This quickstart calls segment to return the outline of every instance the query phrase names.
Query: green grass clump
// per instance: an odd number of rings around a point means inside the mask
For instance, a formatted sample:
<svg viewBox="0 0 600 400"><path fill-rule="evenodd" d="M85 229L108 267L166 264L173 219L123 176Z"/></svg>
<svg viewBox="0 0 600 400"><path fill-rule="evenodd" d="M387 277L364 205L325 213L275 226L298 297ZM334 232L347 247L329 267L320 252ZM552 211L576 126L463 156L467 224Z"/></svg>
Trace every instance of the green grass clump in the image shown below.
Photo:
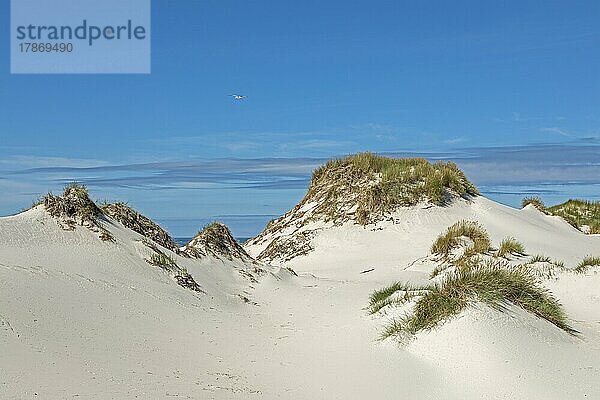
<svg viewBox="0 0 600 400"><path fill-rule="evenodd" d="M163 253L153 253L148 261L151 264L165 269L178 268L173 258Z"/></svg>
<svg viewBox="0 0 600 400"><path fill-rule="evenodd" d="M461 238L467 237L473 242L465 251L464 255L467 256L488 252L491 243L488 233L476 222L463 220L449 227L446 232L440 235L433 244L431 250L433 254L438 254L448 258L452 250L461 244Z"/></svg>
<svg viewBox="0 0 600 400"><path fill-rule="evenodd" d="M205 293L200 286L188 272L186 268L180 266L175 262L174 258L164 253L150 240L144 239L142 243L154 251L150 258L145 260L150 264L159 267L170 273L173 279L181 286L196 292L200 292Z"/></svg>
<svg viewBox="0 0 600 400"><path fill-rule="evenodd" d="M403 317L395 320L385 328L382 337L396 336L401 339L424 330L429 330L448 320L462 311L472 303L479 301L501 310L503 303L509 302L524 309L570 333L576 332L568 324L567 318L560 304L546 289L538 285L535 277L523 268L510 269L498 263L488 263L474 268L459 269L447 275L443 282L430 286L424 295L420 296L411 312ZM382 295L378 295L379 302L385 301Z"/></svg>
<svg viewBox="0 0 600 400"><path fill-rule="evenodd" d="M340 159L333 159L314 171L308 193L307 198L319 197L324 199L316 210L317 214L333 219L344 209L356 204L356 221L364 226L400 206L410 206L426 200L442 206L446 201L450 191L461 197L475 196L479 194L477 189L453 162L438 162L433 164L422 158L410 158L398 159L379 156L372 153L360 153Z"/></svg>
<svg viewBox="0 0 600 400"><path fill-rule="evenodd" d="M513 237L504 238L496 254L497 257L504 257L508 255L525 255L525 250L524 246Z"/></svg>
<svg viewBox="0 0 600 400"><path fill-rule="evenodd" d="M545 211L546 207L543 201L540 197L534 196L532 197L527 197L523 199L521 204L523 208L527 206L528 205L532 205L536 208L541 211Z"/></svg>
<svg viewBox="0 0 600 400"><path fill-rule="evenodd" d="M560 216L573 226L581 230L584 225L589 227L589 233L594 234L600 233L600 202L595 202L583 200L568 200L567 202L548 208L548 212L553 215Z"/></svg>
<svg viewBox="0 0 600 400"><path fill-rule="evenodd" d="M575 269L575 271L579 273L583 273L587 271L590 267L599 266L600 266L600 257L592 256L586 256L578 265Z"/></svg>
<svg viewBox="0 0 600 400"><path fill-rule="evenodd" d="M416 295L424 290L428 290L428 287L415 287L400 282L396 282L389 286L371 293L368 309L370 314L374 314L386 306L393 304L402 304L412 299ZM404 296L393 298L390 296L400 291L404 292Z"/></svg>
<svg viewBox="0 0 600 400"><path fill-rule="evenodd" d="M396 282L384 288L377 290L371 294L370 299L370 305L373 305L385 299L386 299L394 293L398 291L404 291L408 289L408 286L405 284L400 282Z"/></svg>
<svg viewBox="0 0 600 400"><path fill-rule="evenodd" d="M478 255L464 254L451 262L438 264L431 272L430 277L432 279L436 277L443 272L453 267L460 269L465 269L472 268L477 266L483 262L483 258Z"/></svg>

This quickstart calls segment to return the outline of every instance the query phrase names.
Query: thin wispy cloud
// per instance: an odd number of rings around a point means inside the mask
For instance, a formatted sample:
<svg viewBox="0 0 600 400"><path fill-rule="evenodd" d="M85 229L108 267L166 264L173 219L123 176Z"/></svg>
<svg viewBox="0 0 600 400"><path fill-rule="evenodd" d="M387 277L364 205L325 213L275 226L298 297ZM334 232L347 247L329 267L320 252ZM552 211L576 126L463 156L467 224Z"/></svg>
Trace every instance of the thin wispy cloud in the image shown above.
<svg viewBox="0 0 600 400"><path fill-rule="evenodd" d="M545 123L549 124L554 123L557 121L564 121L568 119L563 116L545 116L525 115L519 112L513 112L510 116L500 117L493 118L495 122L509 124L517 124L530 125L533 123Z"/></svg>
<svg viewBox="0 0 600 400"><path fill-rule="evenodd" d="M217 187L240 188L273 188L279 185L287 187L305 187L307 183L307 175L325 160L314 158L262 158L258 159L228 159L181 161L138 164L104 165L93 167L77 167L69 166L43 167L9 171L12 179L23 180L38 180L57 185L73 181L81 182L93 187L116 187L163 189L208 189Z"/></svg>
<svg viewBox="0 0 600 400"><path fill-rule="evenodd" d="M294 157L282 158L192 160L149 163L119 164L113 165L101 161L79 160L54 160L61 166L44 166L32 168L5 170L4 176L10 179L38 180L59 183L76 180L94 186L102 187L163 188L212 188L218 186L233 188L240 187L267 188L286 187L300 188L305 187L312 171L329 158ZM424 157L433 160L452 160L458 163L474 181L484 184L563 182L600 182L600 146L589 142L574 144L553 144L472 148L466 147L450 151L432 152L403 152L385 153L397 157ZM325 141L309 141L302 144L309 147L338 148L338 143ZM29 165L46 165L52 162L46 159L37 161L30 159ZM448 139L455 143L460 143L462 138ZM94 163L99 165L87 166Z"/></svg>
<svg viewBox="0 0 600 400"><path fill-rule="evenodd" d="M243 158L267 156L275 154L282 157L327 156L355 151L366 148L376 151L393 148L416 146L419 142L419 137L424 137L433 142L441 142L444 136L421 131L414 128L375 123L363 123L344 126L310 130L254 131L236 131L191 133L187 135L166 135L141 141L136 146L141 149L151 145L152 151L148 156L168 158L175 153L197 154L201 157L209 157L213 154L223 154Z"/></svg>
<svg viewBox="0 0 600 400"><path fill-rule="evenodd" d="M289 157L291 158L204 159L122 164L113 164L99 160L65 159L21 159L21 164L2 163L0 206L1 214L9 214L27 205L36 197L49 191L59 191L64 184L74 181L85 183L98 197L144 204L153 199L143 210L153 217L163 218L166 211L171 216L179 210L180 217L186 217L190 209L186 204L197 204L196 213L205 211L209 215L222 215L218 192L227 193L235 199L236 193L245 193L242 197L230 206L239 212L270 214L274 211L283 212L294 204L308 187L312 171L331 157ZM600 185L600 143L596 140L579 140L572 143L489 147L465 147L446 151L381 153L392 157L424 157L433 161L440 160L454 160L480 188L483 193L495 199L516 205L521 196L539 194L558 199L574 196L594 198ZM215 198L210 205L200 199ZM272 205L273 195L277 200L277 206ZM245 200L250 193L253 201ZM174 226L184 226L169 222Z"/></svg>
<svg viewBox="0 0 600 400"><path fill-rule="evenodd" d="M445 144L449 144L451 145L460 143L465 141L465 138L463 137L455 137L457 138L453 138L447 139L443 141Z"/></svg>
<svg viewBox="0 0 600 400"><path fill-rule="evenodd" d="M561 135L567 137L573 137L574 135L566 131L565 129L557 127L544 127L540 128L540 131L545 132L547 132Z"/></svg>
<svg viewBox="0 0 600 400"><path fill-rule="evenodd" d="M20 168L38 168L58 166L80 168L101 166L110 164L109 162L100 160L91 159L60 157L34 156L24 155L15 155L0 159L0 170Z"/></svg>
<svg viewBox="0 0 600 400"><path fill-rule="evenodd" d="M357 143L351 141L329 140L315 139L311 139L313 140L308 140L289 143L285 143L280 146L282 150L294 149L311 150L337 150L339 151L345 148L347 149L351 147L356 145Z"/></svg>

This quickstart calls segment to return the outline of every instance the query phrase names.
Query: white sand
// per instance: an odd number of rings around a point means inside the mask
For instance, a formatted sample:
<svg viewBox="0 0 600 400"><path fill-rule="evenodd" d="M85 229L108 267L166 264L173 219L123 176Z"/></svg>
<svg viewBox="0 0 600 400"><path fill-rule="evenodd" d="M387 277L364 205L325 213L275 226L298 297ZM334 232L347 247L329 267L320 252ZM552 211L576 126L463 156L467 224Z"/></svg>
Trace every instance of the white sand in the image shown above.
<svg viewBox="0 0 600 400"><path fill-rule="evenodd" d="M583 235L558 218L545 216L533 209L514 210L481 197L472 202L458 201L448 208L407 208L394 214L396 221L363 228L352 224L325 230L314 239L315 251L287 262L301 277L274 268L255 285L239 273L240 265L214 258L199 260L178 258L207 294L199 294L178 286L168 275L144 262L150 251L139 242L140 236L116 223L106 226L118 243L101 242L96 234L83 227L65 232L39 207L17 216L0 218L0 399L96 399L163 398L220 399L392 399L600 399L600 270L582 275L567 274L546 284L564 305L574 328L582 332L582 338L572 337L552 325L512 306L505 314L484 306L473 307L434 331L420 334L407 347L400 347L392 341L376 342L383 320L365 314L370 292L396 280L426 281L430 271L414 261L428 254L431 243L444 228L461 219L478 220L489 232L496 245L504 236L514 236L525 244L528 254L542 253L574 265L586 254L600 255L600 236ZM259 305L242 302L240 294ZM245 249L254 256L257 249Z"/></svg>

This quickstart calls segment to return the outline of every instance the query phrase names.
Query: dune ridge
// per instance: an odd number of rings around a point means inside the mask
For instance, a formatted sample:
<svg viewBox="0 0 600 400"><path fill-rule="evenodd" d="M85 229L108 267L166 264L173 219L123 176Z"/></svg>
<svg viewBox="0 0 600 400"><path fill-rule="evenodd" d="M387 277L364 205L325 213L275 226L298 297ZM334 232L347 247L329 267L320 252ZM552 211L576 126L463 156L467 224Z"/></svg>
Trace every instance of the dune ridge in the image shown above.
<svg viewBox="0 0 600 400"><path fill-rule="evenodd" d="M401 396L437 399L584 399L600 397L599 269L595 263L600 236L581 233L560 217L550 216L532 207L513 209L476 194L456 172L447 180L431 166L422 168L436 176L433 193L444 193L441 203L425 195L413 203L395 203L383 210L374 207L368 221L357 217L360 189L338 187L332 219L320 211L329 189L312 186L306 199L241 247L222 223L208 226L184 247L174 247L167 232L128 206L92 205L78 192L52 198L59 212L40 204L16 216L0 217L0 394L5 398L163 398L176 397L205 399L390 398ZM478 302L475 297L490 293L487 282L457 312L426 329L413 330L411 340L398 344L394 334L384 341L378 340L389 323L410 314L428 289L457 276L472 285L472 272L488 261L496 263L499 273L490 277L510 284L498 288L515 288L509 271L528 270L522 287L546 290L560 306L570 331L523 306L515 293ZM399 281L377 298L376 311L368 298ZM388 162L362 155L360 160L384 164ZM468 220L475 225L451 228ZM410 192L424 184L413 181Z"/></svg>

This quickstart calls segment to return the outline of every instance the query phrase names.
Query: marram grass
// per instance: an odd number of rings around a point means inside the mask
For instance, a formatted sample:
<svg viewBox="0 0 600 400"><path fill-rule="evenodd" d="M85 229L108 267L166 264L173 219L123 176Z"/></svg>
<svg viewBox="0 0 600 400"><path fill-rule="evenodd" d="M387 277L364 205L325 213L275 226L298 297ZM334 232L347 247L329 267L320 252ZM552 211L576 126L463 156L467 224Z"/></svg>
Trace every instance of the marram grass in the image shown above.
<svg viewBox="0 0 600 400"><path fill-rule="evenodd" d="M482 302L496 308L502 308L502 303L512 303L570 333L576 333L568 324L567 317L561 305L548 291L537 283L536 278L524 268L508 269L499 263L490 262L474 268L460 269L448 274L441 283L435 284L421 290L425 293L419 297L411 311L403 317L394 320L386 326L382 334L382 339L393 336L401 340L405 339L421 331L428 331L447 321L458 314L471 304L477 302ZM373 297L381 304L394 293L391 287ZM370 309L375 309L375 304L371 303Z"/></svg>
<svg viewBox="0 0 600 400"><path fill-rule="evenodd" d="M115 219L130 229L150 239L166 248L177 251L178 246L168 233L164 229L147 217L138 212L125 203L119 202L115 203L105 203L100 206L103 213L112 218Z"/></svg>
<svg viewBox="0 0 600 400"><path fill-rule="evenodd" d="M541 211L546 211L546 207L543 201L540 197L534 196L530 197L527 197L522 200L521 204L523 208L527 206L527 205L531 205Z"/></svg>
<svg viewBox="0 0 600 400"><path fill-rule="evenodd" d="M357 196L356 221L364 226L398 207L414 205L422 201L428 201L441 206L447 201L449 191L464 198L479 195L478 190L455 164L450 162L440 162L432 163L422 158L409 158L399 159L380 156L367 152L329 161L314 171L309 189L309 195L317 191L326 190L322 195L325 200L318 213L335 215L342 200L353 193Z"/></svg>
<svg viewBox="0 0 600 400"><path fill-rule="evenodd" d="M428 286L419 287L413 286L399 282L397 282L376 291L371 294L368 308L369 314L375 314L383 308L392 304L399 305L411 300L414 296L430 289ZM401 291L403 295L393 297L391 296Z"/></svg>
<svg viewBox="0 0 600 400"><path fill-rule="evenodd" d="M447 258L454 249L460 245L461 238L465 237L470 239L472 243L465 251L465 255L468 256L487 252L490 247L490 239L487 233L477 222L469 221L461 221L448 228L446 232L440 235L433 244L431 250L432 253L441 255Z"/></svg>
<svg viewBox="0 0 600 400"><path fill-rule="evenodd" d="M595 202L583 200L575 200L571 199L564 203L554 206L548 208L548 212L553 215L560 216L573 226L581 230L584 226L588 226L588 233L592 234L596 234L600 233L600 202Z"/></svg>
<svg viewBox="0 0 600 400"><path fill-rule="evenodd" d="M522 206L524 207L531 204L539 210L547 214L561 217L567 222L576 228L590 234L600 234L600 201L589 201L585 200L571 199L563 203L549 207L546 207L543 202L539 197L527 197L522 200Z"/></svg>
<svg viewBox="0 0 600 400"><path fill-rule="evenodd" d="M551 258L547 256L538 254L531 257L531 258L529 261L529 263L545 263L543 262L549 263L551 262Z"/></svg>
<svg viewBox="0 0 600 400"><path fill-rule="evenodd" d="M85 186L77 183L72 183L65 187L62 196L55 196L50 193L43 197L42 202L49 214L55 217L70 218L79 218L83 222L88 222L95 223L98 216L101 216L101 211L91 199Z"/></svg>
<svg viewBox="0 0 600 400"><path fill-rule="evenodd" d="M496 253L496 257L505 257L511 255L525 255L525 247L513 237L503 239L501 243L499 248Z"/></svg>
<svg viewBox="0 0 600 400"><path fill-rule="evenodd" d="M580 273L584 273L591 267L600 266L600 257L594 256L586 256L578 265L575 269L576 272Z"/></svg>
<svg viewBox="0 0 600 400"><path fill-rule="evenodd" d="M173 258L165 254L161 253L153 253L148 261L152 265L160 267L164 269L169 269L177 266Z"/></svg>

